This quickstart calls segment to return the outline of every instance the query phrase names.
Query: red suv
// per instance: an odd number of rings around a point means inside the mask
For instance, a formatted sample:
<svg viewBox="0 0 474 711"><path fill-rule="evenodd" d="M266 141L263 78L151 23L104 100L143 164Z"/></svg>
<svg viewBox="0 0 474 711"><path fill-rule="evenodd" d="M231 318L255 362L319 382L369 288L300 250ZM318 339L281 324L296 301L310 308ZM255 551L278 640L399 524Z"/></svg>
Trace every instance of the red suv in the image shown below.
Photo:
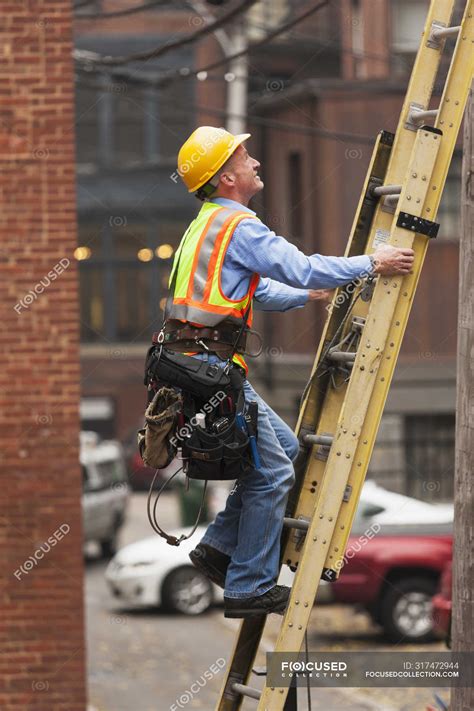
<svg viewBox="0 0 474 711"><path fill-rule="evenodd" d="M345 556L345 564L338 579L331 584L333 601L344 603L362 604L376 622L382 626L387 637L394 642L419 643L427 641L433 637L432 599L438 589L441 574L452 556L452 506L430 504L385 490L368 480L364 486Z"/></svg>

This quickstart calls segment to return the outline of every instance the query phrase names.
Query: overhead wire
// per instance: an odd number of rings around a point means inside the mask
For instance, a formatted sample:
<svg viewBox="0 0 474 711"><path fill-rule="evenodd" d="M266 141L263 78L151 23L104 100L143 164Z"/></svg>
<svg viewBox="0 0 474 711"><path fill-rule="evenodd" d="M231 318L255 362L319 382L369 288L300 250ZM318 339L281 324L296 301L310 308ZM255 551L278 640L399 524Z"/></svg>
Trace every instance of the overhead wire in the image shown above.
<svg viewBox="0 0 474 711"><path fill-rule="evenodd" d="M211 33L228 22L230 13L227 13L214 23L206 25L196 32L172 43L167 44L148 52L120 57L108 57L86 51L76 50L72 53L77 62L85 62L88 71L93 71L94 65L111 66L116 66L135 61L144 61L161 56L169 51L177 49L189 43L193 43L202 36ZM290 21L278 27L261 40L236 53L230 54L225 57L199 69L182 68L169 73L163 72L162 82L168 82L177 77L188 78L227 64L231 61L246 55L252 49L266 45L278 36L316 12L328 5L333 0L321 0ZM236 12L241 13L260 0L245 0L232 11L234 17Z"/></svg>
<svg viewBox="0 0 474 711"><path fill-rule="evenodd" d="M117 66L138 61L147 61L151 59L155 59L171 51L193 43L223 27L233 20L239 15L249 9L261 0L242 0L238 5L213 22L208 24L204 24L201 28L177 40L168 43L149 51L127 55L119 56L109 56L82 50L77 50L73 53L76 60L81 61L85 61L89 64L108 66Z"/></svg>
<svg viewBox="0 0 474 711"><path fill-rule="evenodd" d="M238 118L250 121L255 124L265 126L269 128L297 133L305 135L316 135L324 138L370 145L374 143L374 136L344 132L333 131L326 129L280 121L253 114L241 115L243 114L230 113L223 109L215 109L197 104L191 104L187 103L186 108L181 109L178 107L174 106L174 111L178 113L189 114L189 109L191 108L199 112L220 117ZM81 77L79 80L84 87L95 89L99 91L104 91L104 86L83 81Z"/></svg>
<svg viewBox="0 0 474 711"><path fill-rule="evenodd" d="M267 44L277 37L309 17L311 15L327 6L333 0L321 0L296 17L273 30L266 37L259 41L253 43L248 47L238 52L232 54L220 60L214 62L192 73L196 74L203 72L207 72L226 64L249 53L250 49L253 51Z"/></svg>

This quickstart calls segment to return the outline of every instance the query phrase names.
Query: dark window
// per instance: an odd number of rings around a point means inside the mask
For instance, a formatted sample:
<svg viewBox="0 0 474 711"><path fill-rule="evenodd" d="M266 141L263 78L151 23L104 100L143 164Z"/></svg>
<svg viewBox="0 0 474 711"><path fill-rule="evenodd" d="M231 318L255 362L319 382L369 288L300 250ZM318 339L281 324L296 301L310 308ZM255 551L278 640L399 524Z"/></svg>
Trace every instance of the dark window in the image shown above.
<svg viewBox="0 0 474 711"><path fill-rule="evenodd" d="M153 116L147 113L144 92L127 87L125 91L114 96L114 135L113 156L114 162L124 162L143 161L145 157L145 127L148 122L153 120Z"/></svg>
<svg viewBox="0 0 474 711"><path fill-rule="evenodd" d="M89 163L93 164L97 163L98 137L98 120L101 100L102 102L104 95L93 89L78 86L76 93L76 107L75 122L77 153L77 158L79 163Z"/></svg>
<svg viewBox="0 0 474 711"><path fill-rule="evenodd" d="M144 163L161 158L175 158L183 141L192 131L193 112L190 108L192 97L188 83L179 81L159 89L136 87L104 78L101 87L95 89L78 86L76 97L76 123L77 159L79 164L88 164L123 167L130 163Z"/></svg>
<svg viewBox="0 0 474 711"><path fill-rule="evenodd" d="M406 490L407 494L427 501L432 500L451 500L453 495L455 427L455 416L448 414L438 415L410 415L405 417L405 448Z"/></svg>
<svg viewBox="0 0 474 711"><path fill-rule="evenodd" d="M174 223L169 221L153 220L141 223L130 221L125 217L109 218L102 224L91 224L79 225L79 244L76 254L79 261L81 312L81 339L85 342L115 342L148 341L151 335L161 324L162 311L168 290L168 280L174 252L187 226L184 222Z"/></svg>

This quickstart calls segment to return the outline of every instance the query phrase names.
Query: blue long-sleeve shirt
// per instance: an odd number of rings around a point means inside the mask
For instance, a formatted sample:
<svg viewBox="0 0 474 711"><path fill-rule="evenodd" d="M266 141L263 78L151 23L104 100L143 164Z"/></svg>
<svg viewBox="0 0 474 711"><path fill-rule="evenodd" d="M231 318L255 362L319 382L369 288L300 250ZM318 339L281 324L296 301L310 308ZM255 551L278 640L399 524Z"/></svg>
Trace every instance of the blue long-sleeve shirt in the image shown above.
<svg viewBox="0 0 474 711"><path fill-rule="evenodd" d="M371 262L367 255L351 257L329 257L316 254L307 256L284 238L277 235L261 222L254 219L244 219L238 224L229 243L222 268L222 290L229 299L237 300L243 297L247 291L251 274L258 273L261 277L254 296L254 305L256 309L282 311L306 305L309 289L331 289L350 282L356 278L371 272ZM237 202L219 197L211 199L213 203L255 215L253 211Z"/></svg>

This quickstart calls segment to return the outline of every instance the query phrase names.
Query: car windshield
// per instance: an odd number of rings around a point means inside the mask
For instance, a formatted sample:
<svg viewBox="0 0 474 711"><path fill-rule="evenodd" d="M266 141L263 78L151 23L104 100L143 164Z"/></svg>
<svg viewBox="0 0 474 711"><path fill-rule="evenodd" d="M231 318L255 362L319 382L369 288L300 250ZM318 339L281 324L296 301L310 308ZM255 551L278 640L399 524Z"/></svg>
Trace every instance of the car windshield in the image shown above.
<svg viewBox="0 0 474 711"><path fill-rule="evenodd" d="M95 467L101 480L102 486L111 486L116 483L121 483L127 481L126 469L123 463L119 458L114 460L107 460L95 463Z"/></svg>
<svg viewBox="0 0 474 711"><path fill-rule="evenodd" d="M374 516L378 514L383 513L386 509L380 505L365 501L361 500L359 503L354 520L354 524L358 524L365 522Z"/></svg>

